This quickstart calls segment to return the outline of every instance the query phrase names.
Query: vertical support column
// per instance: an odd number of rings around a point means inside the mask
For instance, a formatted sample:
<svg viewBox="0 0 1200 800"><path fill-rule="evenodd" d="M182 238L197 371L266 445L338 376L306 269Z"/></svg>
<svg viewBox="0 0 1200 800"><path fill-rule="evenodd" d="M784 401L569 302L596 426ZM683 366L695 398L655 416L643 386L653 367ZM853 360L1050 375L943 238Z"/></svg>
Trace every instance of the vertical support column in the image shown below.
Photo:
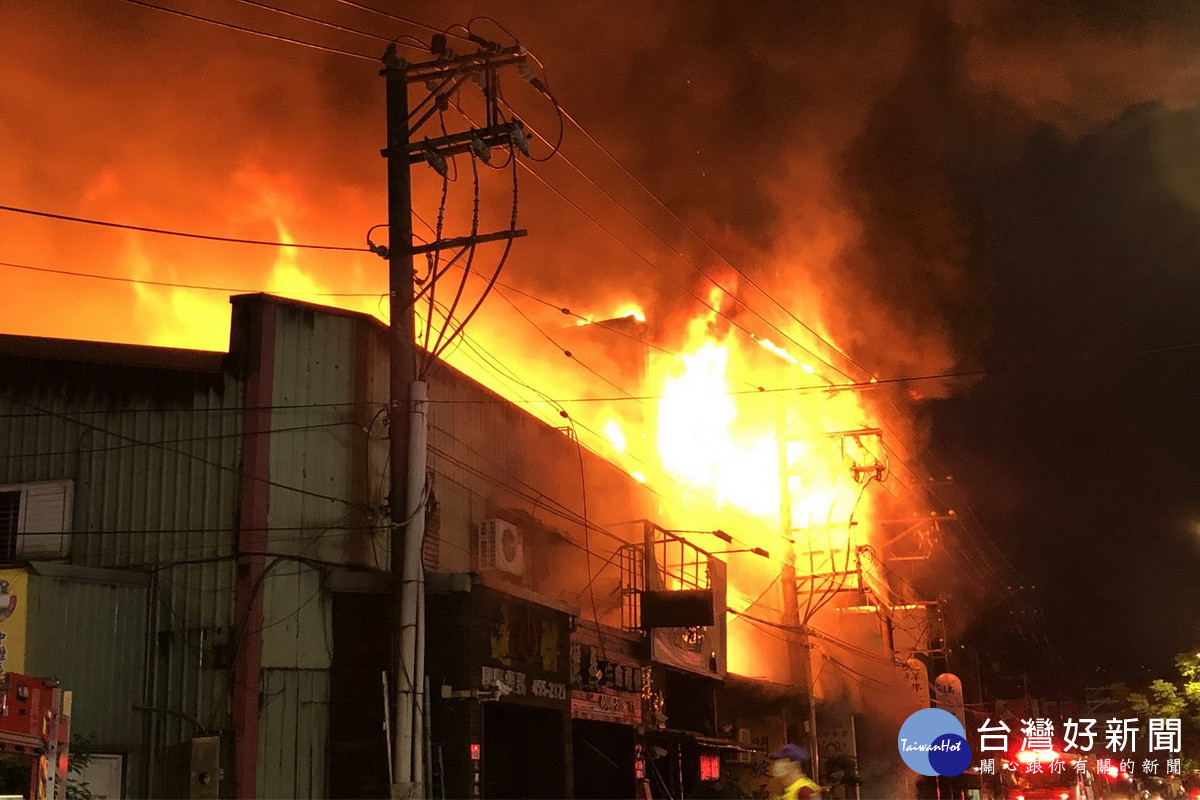
<svg viewBox="0 0 1200 800"><path fill-rule="evenodd" d="M257 791L257 760L258 756L263 609L263 588L269 517L270 433L272 411L275 338L275 317L273 309L260 299L254 299L238 310L244 312L234 322L248 338L244 353L244 376L245 382L238 524L236 545L237 559L235 591L235 642L233 672L234 790L236 798L255 798Z"/></svg>
<svg viewBox="0 0 1200 800"><path fill-rule="evenodd" d="M789 673L793 686L805 693L808 712L805 724L813 778L817 780L818 760L818 741L816 728L815 689L813 678L811 640L800 616L798 597L798 584L795 563L796 558L790 480L791 468L787 447L787 422L785 401L781 396L777 405L777 449L779 466L781 534L785 541L784 563L781 569L781 583L784 623L789 626L786 637L789 662ZM813 589L810 579L808 591Z"/></svg>

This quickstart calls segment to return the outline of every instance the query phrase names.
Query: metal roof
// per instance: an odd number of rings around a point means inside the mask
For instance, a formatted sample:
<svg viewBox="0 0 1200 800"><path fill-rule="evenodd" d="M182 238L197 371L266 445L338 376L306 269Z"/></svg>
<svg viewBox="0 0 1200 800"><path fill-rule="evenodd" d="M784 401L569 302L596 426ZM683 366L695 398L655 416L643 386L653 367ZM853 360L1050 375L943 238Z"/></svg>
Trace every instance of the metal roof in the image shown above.
<svg viewBox="0 0 1200 800"><path fill-rule="evenodd" d="M4 334L0 334L0 356L5 356L117 365L194 372L221 373L226 353L115 343Z"/></svg>

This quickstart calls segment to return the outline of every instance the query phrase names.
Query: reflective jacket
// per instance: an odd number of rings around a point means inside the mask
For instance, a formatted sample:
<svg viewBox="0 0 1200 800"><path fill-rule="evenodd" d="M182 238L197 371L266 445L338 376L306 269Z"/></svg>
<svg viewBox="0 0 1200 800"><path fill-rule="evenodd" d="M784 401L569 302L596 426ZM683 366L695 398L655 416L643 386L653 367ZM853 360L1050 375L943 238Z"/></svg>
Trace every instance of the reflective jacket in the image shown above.
<svg viewBox="0 0 1200 800"><path fill-rule="evenodd" d="M787 787L780 797L780 800L807 800L810 798L819 798L820 786L806 776L803 776Z"/></svg>

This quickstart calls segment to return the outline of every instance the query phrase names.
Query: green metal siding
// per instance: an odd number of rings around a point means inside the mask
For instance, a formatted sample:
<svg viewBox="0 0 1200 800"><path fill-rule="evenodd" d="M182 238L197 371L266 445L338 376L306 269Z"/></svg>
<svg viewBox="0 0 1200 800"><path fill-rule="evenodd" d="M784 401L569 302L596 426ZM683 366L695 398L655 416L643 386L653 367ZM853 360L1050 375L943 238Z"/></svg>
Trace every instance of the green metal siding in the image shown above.
<svg viewBox="0 0 1200 800"><path fill-rule="evenodd" d="M377 472L384 428L381 404L370 404L367 392L371 370L362 338L365 327L362 318L317 312L298 304L275 306L275 361L270 451L272 481L302 490L270 486L268 547L267 574L262 582L263 624L261 632L263 683L258 770L259 797L325 797L330 667L332 658L331 595L324 586L332 564L387 568L387 532L368 509L382 505L383 481L370 477L372 462Z"/></svg>
<svg viewBox="0 0 1200 800"><path fill-rule="evenodd" d="M227 674L212 662L213 645L232 630L233 551L242 420L241 382L230 373L194 372L102 363L5 358L10 365L0 382L0 484L63 479L74 481L69 562L80 566L153 570L151 586L141 588L140 615L133 619L124 598L116 605L127 612L105 622L85 613L87 588L71 586L41 592L48 611L68 602L83 616L61 609L53 613L69 622L89 646L100 647L119 625L122 641L113 640L104 658L116 659L76 690L76 707L87 719L100 708L95 693L104 689L100 676L110 672L113 681L136 675L139 688L137 703L157 710L133 711L127 697L104 735L120 730L122 746L135 746L145 732L151 745L129 761L130 796L144 796L151 754L195 735L197 716L208 729L228 728ZM33 662L37 669L79 669L66 649L58 654L64 664ZM147 662L152 668L144 695L140 683ZM140 624L135 648L130 628ZM147 637L151 645L148 662L145 655Z"/></svg>
<svg viewBox="0 0 1200 800"><path fill-rule="evenodd" d="M96 737L97 749L104 751L127 751L139 748L142 738L142 718L134 707L143 704L143 671L149 577L144 574L83 568L54 564L35 564L30 567L28 598L28 635L26 669L32 675L57 678L73 695L72 732Z"/></svg>
<svg viewBox="0 0 1200 800"><path fill-rule="evenodd" d="M264 798L318 798L326 796L326 753L328 738L328 670L285 669L264 669L260 743L258 767L258 796Z"/></svg>
<svg viewBox="0 0 1200 800"><path fill-rule="evenodd" d="M272 485L270 491L271 551L297 553L324 561L379 568L384 566L386 532L372 529L366 507L380 505L380 482L369 479L366 446L369 435L379 439L383 435L382 404L372 405L362 389L359 338L363 321L352 317L317 313L305 307L277 306L274 394L276 409L272 412L271 473L274 481L304 490L307 494Z"/></svg>

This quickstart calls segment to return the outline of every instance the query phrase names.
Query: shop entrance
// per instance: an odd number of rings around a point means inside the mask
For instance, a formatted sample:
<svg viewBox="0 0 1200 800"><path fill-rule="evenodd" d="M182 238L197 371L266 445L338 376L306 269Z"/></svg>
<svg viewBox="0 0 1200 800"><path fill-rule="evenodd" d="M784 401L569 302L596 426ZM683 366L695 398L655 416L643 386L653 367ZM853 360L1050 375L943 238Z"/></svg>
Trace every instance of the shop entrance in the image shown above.
<svg viewBox="0 0 1200 800"><path fill-rule="evenodd" d="M564 714L558 711L498 702L484 704L482 769L483 797L492 800L559 798L566 797L564 746Z"/></svg>
<svg viewBox="0 0 1200 800"><path fill-rule="evenodd" d="M574 779L575 798L602 800L606 798L634 797L636 788L635 773L635 744L634 729L629 726L607 722L577 719L572 724Z"/></svg>
<svg viewBox="0 0 1200 800"><path fill-rule="evenodd" d="M386 632L390 630L389 604L379 595L361 593L334 593L332 601L332 663L330 680L328 781L330 798L386 798L390 796L390 781L386 740L383 732L384 710L381 673L389 668L390 642Z"/></svg>

